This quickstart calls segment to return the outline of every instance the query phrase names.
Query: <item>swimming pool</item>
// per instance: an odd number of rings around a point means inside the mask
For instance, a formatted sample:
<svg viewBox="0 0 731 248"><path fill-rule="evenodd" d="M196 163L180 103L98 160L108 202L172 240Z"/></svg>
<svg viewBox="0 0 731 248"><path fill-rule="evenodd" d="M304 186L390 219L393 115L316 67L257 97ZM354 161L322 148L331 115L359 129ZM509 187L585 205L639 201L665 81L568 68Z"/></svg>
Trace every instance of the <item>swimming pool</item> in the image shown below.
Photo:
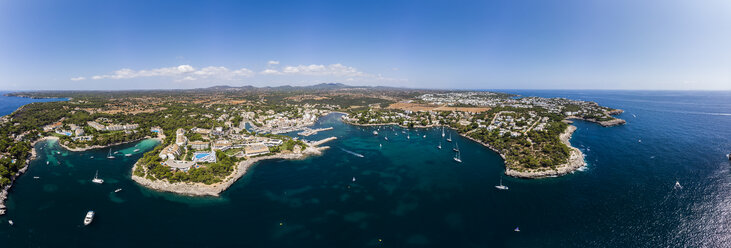
<svg viewBox="0 0 731 248"><path fill-rule="evenodd" d="M194 156L195 159L201 159L205 157L211 155L208 153L196 153Z"/></svg>

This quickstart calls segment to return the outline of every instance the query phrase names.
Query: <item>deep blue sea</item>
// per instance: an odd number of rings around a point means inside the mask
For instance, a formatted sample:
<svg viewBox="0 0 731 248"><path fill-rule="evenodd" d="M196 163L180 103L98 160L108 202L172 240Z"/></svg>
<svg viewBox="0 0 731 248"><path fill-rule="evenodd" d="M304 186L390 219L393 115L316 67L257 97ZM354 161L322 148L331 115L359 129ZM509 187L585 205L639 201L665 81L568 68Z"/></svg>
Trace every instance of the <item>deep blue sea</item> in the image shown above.
<svg viewBox="0 0 731 248"><path fill-rule="evenodd" d="M536 180L516 179L503 176L504 166L499 156L478 144L453 135L461 150L464 163L456 164L452 159L451 144L444 141L438 128L405 130L382 126L377 137L371 132L379 127L357 127L343 124L336 114L321 118L317 127L335 127L307 139L338 136L323 155L299 161L273 160L259 163L220 197L189 197L152 191L139 186L129 179L132 162L157 143L150 140L112 148L128 154L136 147L143 150L130 157L104 158L108 149L68 153L52 141L38 145L39 156L13 188L8 203L9 214L0 218L0 243L9 247L685 247L731 247L731 164L726 156L731 150L731 92L625 91L508 91L521 94L595 101L602 105L625 110L619 117L628 121L627 125L607 128L581 121L574 122L578 128L570 142L585 153L588 165L584 170L562 177ZM94 210L98 213L92 226L83 227L82 220L87 210ZM96 170L106 182L102 185L91 184ZM509 190L500 192L494 188L502 177ZM6 225L8 218L15 222L14 226ZM444 150L435 148L441 140ZM683 188L674 187L677 180Z"/></svg>
<svg viewBox="0 0 731 248"><path fill-rule="evenodd" d="M41 102L60 101L64 101L68 99L55 98L39 99L35 99L19 97L9 97L4 95L11 92L4 91L0 91L0 116L2 116L10 114L14 111L19 107L33 102Z"/></svg>

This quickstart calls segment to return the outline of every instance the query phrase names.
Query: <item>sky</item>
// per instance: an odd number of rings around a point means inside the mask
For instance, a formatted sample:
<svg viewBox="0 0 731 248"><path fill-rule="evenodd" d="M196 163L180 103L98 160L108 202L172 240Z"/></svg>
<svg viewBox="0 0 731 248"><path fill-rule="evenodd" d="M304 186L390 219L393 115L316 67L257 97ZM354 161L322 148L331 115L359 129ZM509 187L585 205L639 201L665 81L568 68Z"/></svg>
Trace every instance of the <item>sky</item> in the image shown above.
<svg viewBox="0 0 731 248"><path fill-rule="evenodd" d="M336 82L352 85L471 89L621 89L662 90L731 90L731 0L598 1L585 0L421 1L340 0L336 1L106 1L18 1L0 0L0 90L96 90L197 88L218 85L244 86L306 85Z"/></svg>

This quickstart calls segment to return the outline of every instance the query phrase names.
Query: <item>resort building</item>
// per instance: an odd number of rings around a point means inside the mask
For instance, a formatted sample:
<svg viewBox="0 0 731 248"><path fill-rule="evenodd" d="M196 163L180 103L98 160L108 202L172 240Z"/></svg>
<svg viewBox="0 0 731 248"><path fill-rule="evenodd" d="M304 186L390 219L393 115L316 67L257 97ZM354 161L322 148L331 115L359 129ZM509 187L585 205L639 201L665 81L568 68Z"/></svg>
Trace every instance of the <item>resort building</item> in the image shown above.
<svg viewBox="0 0 731 248"><path fill-rule="evenodd" d="M264 145L265 145L269 147L276 146L283 144L283 141L279 139L270 139L266 141L265 140Z"/></svg>
<svg viewBox="0 0 731 248"><path fill-rule="evenodd" d="M265 154L269 153L269 149L266 145L262 144L249 144L244 147L244 151L246 156L253 156Z"/></svg>
<svg viewBox="0 0 731 248"><path fill-rule="evenodd" d="M194 165L197 164L193 161L185 161L179 160L169 159L162 164L169 167L172 169L178 170L186 172Z"/></svg>
<svg viewBox="0 0 731 248"><path fill-rule="evenodd" d="M188 143L190 145L192 149L197 150L203 150L208 149L210 145L209 142L203 141L192 141Z"/></svg>
<svg viewBox="0 0 731 248"><path fill-rule="evenodd" d="M181 147L176 144L172 144L164 148L161 152L159 156L162 160L170 159L174 159L181 154L180 148Z"/></svg>
<svg viewBox="0 0 731 248"><path fill-rule="evenodd" d="M185 131L181 128L180 128L176 130L176 144L181 147L186 145L187 143L187 138L185 135Z"/></svg>
<svg viewBox="0 0 731 248"><path fill-rule="evenodd" d="M52 131L53 130L61 126L62 126L62 122L60 121L58 122L44 126L43 128L44 132Z"/></svg>
<svg viewBox="0 0 731 248"><path fill-rule="evenodd" d="M228 140L218 140L214 142L212 146L212 150L225 150L231 147L232 146L232 142Z"/></svg>

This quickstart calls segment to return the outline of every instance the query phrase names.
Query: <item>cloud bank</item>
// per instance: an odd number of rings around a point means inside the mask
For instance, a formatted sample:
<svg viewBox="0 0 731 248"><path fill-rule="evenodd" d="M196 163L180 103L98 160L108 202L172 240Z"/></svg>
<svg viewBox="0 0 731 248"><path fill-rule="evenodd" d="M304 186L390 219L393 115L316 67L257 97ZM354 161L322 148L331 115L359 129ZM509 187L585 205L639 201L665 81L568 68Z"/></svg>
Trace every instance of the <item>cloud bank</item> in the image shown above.
<svg viewBox="0 0 731 248"><path fill-rule="evenodd" d="M236 70L232 70L223 66L209 66L200 68L200 69L187 64L178 66L139 70L135 70L127 68L116 70L110 74L96 75L88 77L83 76L73 77L69 79L73 81L92 80L119 80L140 78L155 77L169 78L175 81L194 81L210 79L221 80L235 80L256 77L261 80L265 81L273 77L311 81L315 82L321 80L339 80L353 82L394 81L407 81L403 79L395 79L384 77L379 74L368 74L350 66L346 66L339 63L327 65L319 64L288 66L279 66L280 61L268 61L266 69L256 72L247 68L241 68Z"/></svg>

